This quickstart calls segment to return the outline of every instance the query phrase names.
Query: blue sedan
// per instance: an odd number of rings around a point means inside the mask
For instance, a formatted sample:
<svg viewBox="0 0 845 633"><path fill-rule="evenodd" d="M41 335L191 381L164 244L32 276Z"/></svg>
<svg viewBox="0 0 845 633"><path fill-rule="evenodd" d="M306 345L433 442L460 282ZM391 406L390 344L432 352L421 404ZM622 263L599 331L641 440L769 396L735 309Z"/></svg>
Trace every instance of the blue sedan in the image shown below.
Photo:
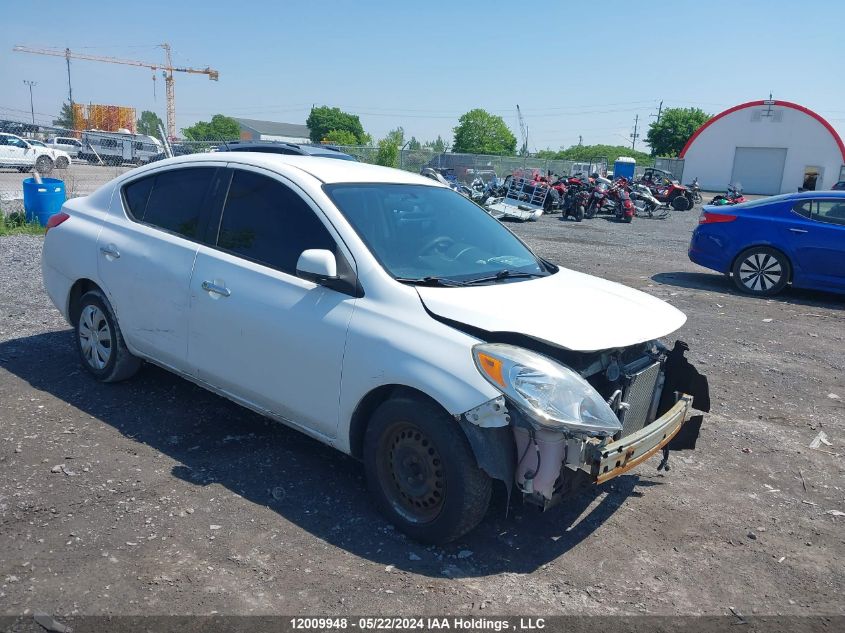
<svg viewBox="0 0 845 633"><path fill-rule="evenodd" d="M689 257L695 263L731 276L739 290L755 295L764 296L777 294L789 283L797 287L845 293L845 191L814 191L774 196L731 206L704 206L689 246Z"/></svg>

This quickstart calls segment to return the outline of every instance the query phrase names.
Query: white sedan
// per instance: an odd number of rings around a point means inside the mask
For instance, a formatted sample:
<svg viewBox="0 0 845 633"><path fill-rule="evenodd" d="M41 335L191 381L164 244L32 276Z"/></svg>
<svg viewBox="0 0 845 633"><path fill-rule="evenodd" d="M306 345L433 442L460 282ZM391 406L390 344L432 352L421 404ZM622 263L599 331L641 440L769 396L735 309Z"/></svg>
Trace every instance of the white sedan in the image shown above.
<svg viewBox="0 0 845 633"><path fill-rule="evenodd" d="M604 482L664 449L662 467L668 466L668 448L692 448L702 420L690 408L707 409L706 380L687 363L682 342L670 350L655 340L681 327L686 317L673 307L647 294L553 265L532 253L514 234L466 198L424 177L393 169L313 157L235 152L186 156L159 162L125 173L87 197L69 200L49 224L43 251L43 279L50 298L72 326L82 364L97 380L112 382L130 378L146 360L362 460L377 505L399 528L419 540L441 543L458 538L482 521L495 478L545 508L583 484Z"/></svg>

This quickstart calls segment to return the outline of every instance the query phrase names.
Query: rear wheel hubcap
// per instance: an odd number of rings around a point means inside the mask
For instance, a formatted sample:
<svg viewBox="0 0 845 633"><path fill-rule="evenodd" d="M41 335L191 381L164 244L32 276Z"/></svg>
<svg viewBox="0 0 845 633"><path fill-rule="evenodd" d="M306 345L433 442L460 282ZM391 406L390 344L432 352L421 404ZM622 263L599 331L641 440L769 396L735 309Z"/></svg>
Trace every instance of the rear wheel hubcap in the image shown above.
<svg viewBox="0 0 845 633"><path fill-rule="evenodd" d="M779 284L784 274L783 268L779 260L771 254L763 253L753 253L744 259L739 269L741 284L752 291L764 292Z"/></svg>
<svg viewBox="0 0 845 633"><path fill-rule="evenodd" d="M104 313L98 306L88 305L81 311L78 332L80 347L85 360L93 369L102 370L108 363L112 352L110 327Z"/></svg>

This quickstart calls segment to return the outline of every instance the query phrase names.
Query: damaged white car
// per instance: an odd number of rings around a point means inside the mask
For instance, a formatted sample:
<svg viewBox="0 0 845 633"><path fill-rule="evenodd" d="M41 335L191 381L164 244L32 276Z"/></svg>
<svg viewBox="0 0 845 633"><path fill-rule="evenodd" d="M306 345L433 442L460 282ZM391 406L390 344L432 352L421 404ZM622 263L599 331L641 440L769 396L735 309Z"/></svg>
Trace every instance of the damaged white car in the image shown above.
<svg viewBox="0 0 845 633"><path fill-rule="evenodd" d="M693 448L702 419L692 411L710 408L706 380L685 361L683 342L669 350L657 341L682 326L686 316L663 301L614 283L558 267L533 254L515 235L469 200L427 178L396 170L323 158L230 152L170 159L127 172L87 197L70 199L50 221L43 251L43 278L49 296L71 325L82 365L96 378L109 383L131 377L146 360L361 459L377 505L397 526L418 540L441 543L460 537L479 523L486 512L494 478L544 509L582 485L604 483L662 450L661 468L668 468L668 449Z"/></svg>

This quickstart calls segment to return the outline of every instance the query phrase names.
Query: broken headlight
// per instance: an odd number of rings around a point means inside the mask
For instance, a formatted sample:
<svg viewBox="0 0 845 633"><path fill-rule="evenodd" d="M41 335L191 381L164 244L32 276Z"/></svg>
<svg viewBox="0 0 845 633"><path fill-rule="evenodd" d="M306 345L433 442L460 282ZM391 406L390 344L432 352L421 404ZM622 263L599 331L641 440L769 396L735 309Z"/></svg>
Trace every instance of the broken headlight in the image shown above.
<svg viewBox="0 0 845 633"><path fill-rule="evenodd" d="M541 426L557 430L567 430L574 433L603 436L613 435L622 429L620 422L604 399L581 375L549 358L526 349L506 344L493 343L475 345L472 350L474 360L480 373L491 383Z"/></svg>

